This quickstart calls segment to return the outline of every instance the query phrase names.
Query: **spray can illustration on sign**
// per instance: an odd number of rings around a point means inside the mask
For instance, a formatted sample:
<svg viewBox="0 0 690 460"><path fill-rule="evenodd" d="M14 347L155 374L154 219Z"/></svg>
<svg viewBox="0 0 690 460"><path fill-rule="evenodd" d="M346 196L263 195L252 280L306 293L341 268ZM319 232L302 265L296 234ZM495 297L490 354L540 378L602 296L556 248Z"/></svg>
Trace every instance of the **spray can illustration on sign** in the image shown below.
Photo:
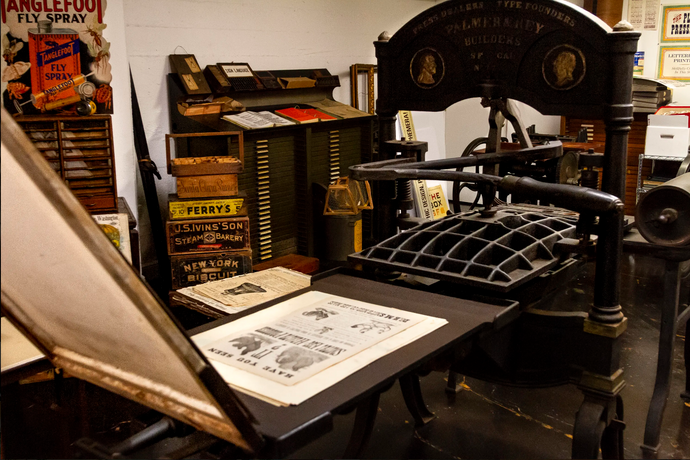
<svg viewBox="0 0 690 460"><path fill-rule="evenodd" d="M33 99L37 108L41 108L47 103L60 99L72 97L76 95L73 85L69 85L65 90L58 92L49 91L62 83L81 77L79 34L75 30L63 28L53 29L51 21L38 21L38 29L30 29L28 34L30 58L32 71L31 75Z"/></svg>

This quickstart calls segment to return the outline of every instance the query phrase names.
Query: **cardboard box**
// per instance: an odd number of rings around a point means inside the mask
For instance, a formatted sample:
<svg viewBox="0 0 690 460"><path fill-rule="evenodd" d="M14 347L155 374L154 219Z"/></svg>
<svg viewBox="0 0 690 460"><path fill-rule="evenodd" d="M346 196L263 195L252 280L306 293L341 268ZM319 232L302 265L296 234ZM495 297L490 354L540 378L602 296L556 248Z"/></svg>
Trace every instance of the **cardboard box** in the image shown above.
<svg viewBox="0 0 690 460"><path fill-rule="evenodd" d="M284 89L310 88L316 86L316 80L305 77L282 77L277 80Z"/></svg>
<svg viewBox="0 0 690 460"><path fill-rule="evenodd" d="M193 101L182 101L177 103L178 111L179 113L185 116L193 116L224 113L229 112L236 112L243 111L245 108L241 102L226 96L222 96L213 99L207 102L202 102L198 103Z"/></svg>
<svg viewBox="0 0 690 460"><path fill-rule="evenodd" d="M687 127L687 119L683 117L660 115L650 115L648 119L648 125L646 133L645 148L645 155L653 156L674 157L685 158L688 154L688 148L690 144L690 128Z"/></svg>

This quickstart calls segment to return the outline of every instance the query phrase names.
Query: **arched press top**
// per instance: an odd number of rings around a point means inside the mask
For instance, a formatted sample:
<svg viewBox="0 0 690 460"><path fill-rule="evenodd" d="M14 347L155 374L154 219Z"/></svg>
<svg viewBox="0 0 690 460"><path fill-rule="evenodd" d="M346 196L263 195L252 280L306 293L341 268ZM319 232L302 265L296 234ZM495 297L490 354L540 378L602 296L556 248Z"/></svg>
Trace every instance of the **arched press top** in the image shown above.
<svg viewBox="0 0 690 460"><path fill-rule="evenodd" d="M632 116L631 91L634 54L640 34L623 25L612 31L604 22L579 7L563 1L553 0L452 0L438 4L413 18L388 40L381 39L375 43L378 62L378 114L393 115L399 110L442 111L457 101L473 97L505 97L524 102L545 115L577 116L629 123Z"/></svg>

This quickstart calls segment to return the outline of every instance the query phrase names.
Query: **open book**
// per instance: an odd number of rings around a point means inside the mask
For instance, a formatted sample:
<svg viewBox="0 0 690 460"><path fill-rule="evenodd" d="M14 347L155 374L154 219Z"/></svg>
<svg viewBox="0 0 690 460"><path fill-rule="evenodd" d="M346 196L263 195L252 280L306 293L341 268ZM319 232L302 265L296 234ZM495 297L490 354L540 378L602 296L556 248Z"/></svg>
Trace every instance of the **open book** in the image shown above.
<svg viewBox="0 0 690 460"><path fill-rule="evenodd" d="M336 120L337 118L315 109L311 108L304 109L296 107L292 107L290 108L276 110L276 113L290 118L300 123L308 123L321 121Z"/></svg>
<svg viewBox="0 0 690 460"><path fill-rule="evenodd" d="M224 114L223 119L247 129L256 129L292 125L296 123L280 116L268 111L264 111L258 112L246 111L235 114L225 115Z"/></svg>

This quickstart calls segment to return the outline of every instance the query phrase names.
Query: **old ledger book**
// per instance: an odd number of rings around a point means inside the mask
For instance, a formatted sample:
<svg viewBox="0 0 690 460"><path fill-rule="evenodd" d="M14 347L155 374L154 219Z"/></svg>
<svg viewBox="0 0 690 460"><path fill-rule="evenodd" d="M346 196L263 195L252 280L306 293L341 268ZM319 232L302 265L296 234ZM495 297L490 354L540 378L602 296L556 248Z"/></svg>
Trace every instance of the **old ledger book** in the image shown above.
<svg viewBox="0 0 690 460"><path fill-rule="evenodd" d="M310 291L251 315L197 335L193 339L228 384L242 391L277 405L298 404L331 386L370 363L404 346L446 324L445 320L315 291Z"/></svg>
<svg viewBox="0 0 690 460"><path fill-rule="evenodd" d="M300 123L307 123L323 121L336 120L337 118L315 109L309 108L305 109L303 108L293 107L289 108L276 110L277 114L287 117Z"/></svg>
<svg viewBox="0 0 690 460"><path fill-rule="evenodd" d="M268 111L254 112L250 111L246 111L235 114L222 116L226 120L247 129L256 129L292 125L296 123L292 121L274 114Z"/></svg>

